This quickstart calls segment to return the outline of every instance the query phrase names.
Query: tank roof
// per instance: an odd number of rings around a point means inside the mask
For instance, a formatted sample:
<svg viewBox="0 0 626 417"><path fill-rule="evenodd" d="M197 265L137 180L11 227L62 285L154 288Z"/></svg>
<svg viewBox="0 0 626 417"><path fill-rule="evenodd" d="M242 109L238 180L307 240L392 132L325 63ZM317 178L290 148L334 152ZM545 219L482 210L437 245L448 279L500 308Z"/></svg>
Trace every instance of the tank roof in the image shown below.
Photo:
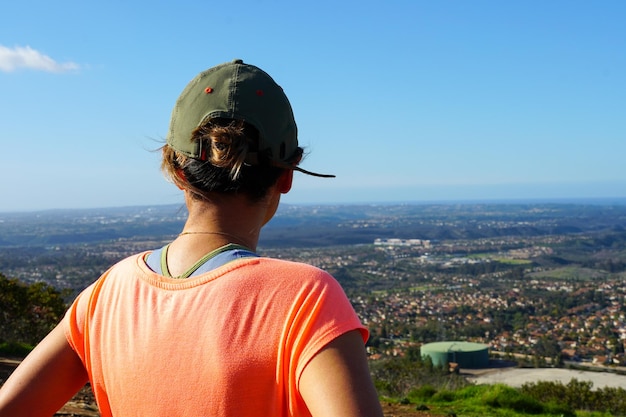
<svg viewBox="0 0 626 417"><path fill-rule="evenodd" d="M489 348L487 345L479 343L459 341L442 341L440 342L435 342L422 345L421 349L425 349L429 351L450 352L466 352L481 351Z"/></svg>

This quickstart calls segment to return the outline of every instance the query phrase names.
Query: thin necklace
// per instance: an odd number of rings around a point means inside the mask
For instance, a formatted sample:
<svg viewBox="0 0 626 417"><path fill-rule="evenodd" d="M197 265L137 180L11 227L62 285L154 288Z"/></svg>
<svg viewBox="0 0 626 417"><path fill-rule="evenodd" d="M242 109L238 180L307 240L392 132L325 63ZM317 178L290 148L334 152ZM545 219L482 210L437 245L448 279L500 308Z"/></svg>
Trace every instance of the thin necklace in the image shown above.
<svg viewBox="0 0 626 417"><path fill-rule="evenodd" d="M177 235L179 236L190 235L218 235L228 237L234 243L241 244L246 247L250 247L246 241L246 240L238 236L224 232L212 231L184 231Z"/></svg>
<svg viewBox="0 0 626 417"><path fill-rule="evenodd" d="M225 232L209 231L183 231L177 236L190 235L220 235L230 237L236 239L241 240L239 237Z"/></svg>

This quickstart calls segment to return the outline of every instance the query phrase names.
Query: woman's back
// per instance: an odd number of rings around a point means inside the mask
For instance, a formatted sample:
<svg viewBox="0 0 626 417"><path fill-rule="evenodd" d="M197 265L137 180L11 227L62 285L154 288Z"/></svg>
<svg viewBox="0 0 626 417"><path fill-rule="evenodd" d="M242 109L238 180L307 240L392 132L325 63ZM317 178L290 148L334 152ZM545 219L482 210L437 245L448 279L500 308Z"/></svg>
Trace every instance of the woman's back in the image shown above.
<svg viewBox="0 0 626 417"><path fill-rule="evenodd" d="M117 265L81 296L67 317L68 338L84 361L91 375L92 385L103 417L110 415L243 416L305 416L309 414L299 394L297 385L301 372L314 354L336 337L348 331L359 329L365 338L367 333L360 323L339 285L325 272L307 265L264 258L249 258L231 262L215 271L182 280L163 277L150 271L140 255L129 258Z"/></svg>

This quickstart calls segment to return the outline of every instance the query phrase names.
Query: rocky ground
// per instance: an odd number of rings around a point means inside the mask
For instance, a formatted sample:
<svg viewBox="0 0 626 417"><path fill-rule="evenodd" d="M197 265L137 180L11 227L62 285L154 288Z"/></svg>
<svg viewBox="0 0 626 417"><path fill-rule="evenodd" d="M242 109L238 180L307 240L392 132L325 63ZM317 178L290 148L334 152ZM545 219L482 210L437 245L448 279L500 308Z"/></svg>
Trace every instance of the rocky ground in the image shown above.
<svg viewBox="0 0 626 417"><path fill-rule="evenodd" d="M383 403L382 405L384 417L445 417L439 414L435 414L425 411L418 411L415 409L415 405L410 405L388 404Z"/></svg>
<svg viewBox="0 0 626 417"><path fill-rule="evenodd" d="M99 417L91 391L88 386L84 388L54 416L57 417ZM441 417L427 412L415 410L415 406L402 405L398 404L383 403L384 417ZM7 358L0 358L0 385L4 382L19 363L19 360Z"/></svg>

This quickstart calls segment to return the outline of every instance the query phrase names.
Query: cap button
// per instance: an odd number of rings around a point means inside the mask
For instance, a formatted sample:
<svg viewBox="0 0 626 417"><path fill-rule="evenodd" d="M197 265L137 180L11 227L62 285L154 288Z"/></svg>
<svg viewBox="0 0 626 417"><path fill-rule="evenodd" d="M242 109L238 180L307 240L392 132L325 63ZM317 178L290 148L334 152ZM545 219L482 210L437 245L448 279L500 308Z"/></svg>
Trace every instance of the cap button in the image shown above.
<svg viewBox="0 0 626 417"><path fill-rule="evenodd" d="M233 59L233 64L243 64L243 60L241 59L235 59L234 61Z"/></svg>

